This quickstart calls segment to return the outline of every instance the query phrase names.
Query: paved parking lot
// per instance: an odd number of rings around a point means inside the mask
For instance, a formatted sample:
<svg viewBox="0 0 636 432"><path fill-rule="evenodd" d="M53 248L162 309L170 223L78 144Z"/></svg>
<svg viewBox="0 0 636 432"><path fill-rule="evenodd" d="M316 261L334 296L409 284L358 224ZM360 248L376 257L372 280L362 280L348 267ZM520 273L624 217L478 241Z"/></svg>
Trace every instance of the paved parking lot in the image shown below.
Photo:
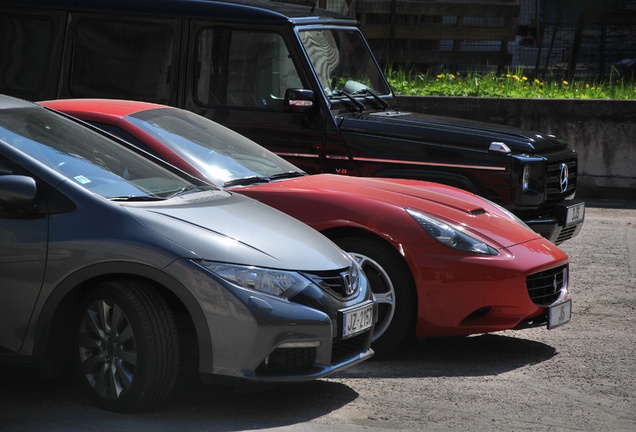
<svg viewBox="0 0 636 432"><path fill-rule="evenodd" d="M581 235L562 246L571 255L573 318L571 324L549 331L543 328L458 338L430 339L413 344L386 357L365 362L328 379L256 393L232 393L223 388L202 385L191 382L182 385L167 405L156 411L128 415L106 412L93 407L67 377L45 382L33 371L7 367L0 368L0 431L207 431L402 431L636 431L636 206L627 203L629 208L612 208L591 203Z"/></svg>

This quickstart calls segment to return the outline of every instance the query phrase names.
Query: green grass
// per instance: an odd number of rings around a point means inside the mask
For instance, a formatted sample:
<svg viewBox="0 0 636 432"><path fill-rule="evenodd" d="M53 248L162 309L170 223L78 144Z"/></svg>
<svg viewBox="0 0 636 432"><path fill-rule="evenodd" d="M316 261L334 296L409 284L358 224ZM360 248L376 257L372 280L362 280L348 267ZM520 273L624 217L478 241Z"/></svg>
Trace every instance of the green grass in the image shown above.
<svg viewBox="0 0 636 432"><path fill-rule="evenodd" d="M385 71L390 83L397 95L426 95L478 97L525 98L557 98L580 99L636 99L636 82L631 81L610 79L606 81L569 81L558 79L548 79L542 80L528 78L520 71L498 75L493 73L487 73L483 74L475 73L462 74L458 73L419 73L415 71L406 71L402 69L394 70L388 66Z"/></svg>

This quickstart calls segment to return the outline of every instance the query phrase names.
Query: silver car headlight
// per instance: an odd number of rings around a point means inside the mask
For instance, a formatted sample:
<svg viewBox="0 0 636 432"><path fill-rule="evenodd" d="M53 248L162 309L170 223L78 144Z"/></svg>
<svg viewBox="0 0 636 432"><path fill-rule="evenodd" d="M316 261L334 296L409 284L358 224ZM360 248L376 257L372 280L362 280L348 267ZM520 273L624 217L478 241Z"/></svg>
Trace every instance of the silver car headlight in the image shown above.
<svg viewBox="0 0 636 432"><path fill-rule="evenodd" d="M499 255L495 249L481 241L474 238L460 230L438 219L425 214L419 211L411 209L405 209L419 224L422 228L438 241L442 244L451 248L465 252L486 255Z"/></svg>
<svg viewBox="0 0 636 432"><path fill-rule="evenodd" d="M238 265L205 261L199 263L199 264L223 279L231 283L240 287L276 296L288 298L292 296L312 283L309 280L298 273L294 272L249 266Z"/></svg>

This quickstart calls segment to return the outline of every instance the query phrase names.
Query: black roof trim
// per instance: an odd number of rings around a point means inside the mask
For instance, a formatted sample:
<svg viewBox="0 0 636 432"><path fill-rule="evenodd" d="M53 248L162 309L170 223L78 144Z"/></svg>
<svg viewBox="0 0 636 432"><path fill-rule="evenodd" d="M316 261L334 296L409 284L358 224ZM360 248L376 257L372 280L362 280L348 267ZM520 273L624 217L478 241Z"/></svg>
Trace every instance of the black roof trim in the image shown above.
<svg viewBox="0 0 636 432"><path fill-rule="evenodd" d="M27 8L52 9L78 11L101 11L112 14L123 13L141 14L152 16L180 16L190 18L214 18L224 21L229 20L233 21L280 22L289 21L306 23L310 22L337 21L346 21L352 24L356 21L344 15L322 9L270 0L226 0L222 1L200 0L56 0L0 0L0 5L21 8Z"/></svg>

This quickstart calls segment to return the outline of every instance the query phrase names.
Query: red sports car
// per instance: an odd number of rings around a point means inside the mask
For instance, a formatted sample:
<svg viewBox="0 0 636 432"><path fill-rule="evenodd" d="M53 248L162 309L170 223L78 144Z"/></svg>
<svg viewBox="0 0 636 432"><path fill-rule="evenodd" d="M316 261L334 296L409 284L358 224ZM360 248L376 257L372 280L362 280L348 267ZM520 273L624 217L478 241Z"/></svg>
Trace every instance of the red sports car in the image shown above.
<svg viewBox="0 0 636 432"><path fill-rule="evenodd" d="M387 352L413 332L418 337L462 335L538 326L554 327L570 321L571 303L568 293L569 258L563 251L530 229L503 208L468 192L438 184L399 179L364 178L326 174L309 175L255 143L222 126L191 112L156 104L127 101L82 99L49 101L40 104L84 120L145 150L202 179L253 198L289 214L315 228L352 255L360 264L368 277L380 308L372 346L379 352Z"/></svg>

